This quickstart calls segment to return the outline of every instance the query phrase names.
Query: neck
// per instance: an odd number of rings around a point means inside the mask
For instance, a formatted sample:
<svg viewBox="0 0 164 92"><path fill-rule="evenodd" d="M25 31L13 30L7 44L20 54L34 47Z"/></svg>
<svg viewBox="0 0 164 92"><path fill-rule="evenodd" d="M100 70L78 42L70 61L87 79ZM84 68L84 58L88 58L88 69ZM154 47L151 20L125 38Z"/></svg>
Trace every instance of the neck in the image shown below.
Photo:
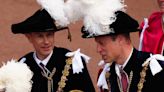
<svg viewBox="0 0 164 92"><path fill-rule="evenodd" d="M43 55L36 53L37 58L42 61L43 60L48 57L49 53L48 55Z"/></svg>
<svg viewBox="0 0 164 92"><path fill-rule="evenodd" d="M119 57L117 61L117 64L123 65L128 58L130 54L133 47L132 45L128 45L124 47L123 47Z"/></svg>

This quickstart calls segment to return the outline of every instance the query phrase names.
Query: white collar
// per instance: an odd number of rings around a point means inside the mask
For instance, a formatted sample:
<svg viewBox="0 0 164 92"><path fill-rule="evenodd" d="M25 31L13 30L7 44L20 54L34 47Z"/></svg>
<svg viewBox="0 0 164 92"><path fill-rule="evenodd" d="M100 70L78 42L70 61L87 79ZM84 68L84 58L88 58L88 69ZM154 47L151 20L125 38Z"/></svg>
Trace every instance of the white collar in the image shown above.
<svg viewBox="0 0 164 92"><path fill-rule="evenodd" d="M39 64L42 62L42 64L46 66L51 57L53 53L53 51L51 51L51 53L43 60L38 59L36 55L36 52L34 52L33 57L37 64L40 66Z"/></svg>
<svg viewBox="0 0 164 92"><path fill-rule="evenodd" d="M115 70L118 77L120 78L121 77L120 74L120 70L119 69L122 65L123 69L127 64L129 60L132 55L133 51L134 48L133 47L128 57L124 63L123 65L116 64L115 66Z"/></svg>

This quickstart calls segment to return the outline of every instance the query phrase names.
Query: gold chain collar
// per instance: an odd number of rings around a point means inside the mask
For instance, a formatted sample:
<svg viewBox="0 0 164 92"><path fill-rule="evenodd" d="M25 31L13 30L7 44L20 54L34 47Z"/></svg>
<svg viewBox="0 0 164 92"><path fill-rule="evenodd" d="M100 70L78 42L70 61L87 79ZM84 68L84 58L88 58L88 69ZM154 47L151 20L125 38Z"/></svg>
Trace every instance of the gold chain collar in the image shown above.
<svg viewBox="0 0 164 92"><path fill-rule="evenodd" d="M63 71L62 72L63 76L62 74L61 79L58 83L58 88L56 92L64 92L63 89L66 85L66 81L68 80L67 77L67 75L68 77L70 72L69 71L71 68L70 64L71 66L72 63L72 58L68 58L66 61L66 64ZM46 75L42 73L42 75L48 79L48 92L51 92L52 89L52 92L53 92L53 79L52 78L56 71L56 70L55 66L52 72L49 76L46 76ZM84 92L80 90L70 90L72 91L68 91L71 92Z"/></svg>
<svg viewBox="0 0 164 92"><path fill-rule="evenodd" d="M111 74L110 72L106 72L105 76L107 81L108 87L108 92L112 91L111 90L111 86L110 83L109 78Z"/></svg>
<svg viewBox="0 0 164 92"><path fill-rule="evenodd" d="M127 92L129 92L130 86L132 81L133 75L133 71L131 71L130 74L129 78L129 82L127 90ZM119 88L120 91L123 92L123 90L121 86L120 80L117 76L117 81Z"/></svg>
<svg viewBox="0 0 164 92"><path fill-rule="evenodd" d="M143 84L145 82L146 72L148 68L149 63L145 65L140 73L140 80L137 86L138 88L137 92L142 92ZM129 80L129 84L127 90L127 92L129 92L130 86L132 81L133 75L133 71L131 71L130 74ZM110 90L110 85L109 81L110 73L105 75L107 76L106 77L109 88L109 92ZM119 85L119 88L121 92L123 92L121 86ZM118 84L121 84L120 83L120 82L118 78L117 79Z"/></svg>
<svg viewBox="0 0 164 92"><path fill-rule="evenodd" d="M65 81L66 82L68 80L67 77L69 75L69 71L71 68L71 66L70 66L72 63L72 58L68 58L66 61L66 64L63 71L62 72L63 75L62 75L61 79L58 83L58 87L57 92L63 92L63 89L66 85Z"/></svg>
<svg viewBox="0 0 164 92"><path fill-rule="evenodd" d="M49 76L48 75L43 73L44 72L41 72L44 77L48 79L48 92L52 92L51 91L53 92L53 78L52 78L56 71L56 70L55 66Z"/></svg>
<svg viewBox="0 0 164 92"><path fill-rule="evenodd" d="M138 91L136 92L142 92L143 84L145 81L146 72L148 68L149 63L147 63L143 68L141 72L140 73L140 77L141 77L139 82L137 86L138 86Z"/></svg>
<svg viewBox="0 0 164 92"><path fill-rule="evenodd" d="M67 81L67 77L69 74L69 69L71 69L71 66L70 66L72 63L72 58L68 58L66 61L66 64L63 71L62 72L63 75L62 75L61 79L58 83L58 88L56 92L63 92L63 89L66 85L65 81L66 82ZM54 66L52 73L51 72L49 76L44 74L45 73L41 72L44 77L48 79L48 92L52 92L50 91L54 92L53 87L53 78L52 78L56 71L56 69Z"/></svg>

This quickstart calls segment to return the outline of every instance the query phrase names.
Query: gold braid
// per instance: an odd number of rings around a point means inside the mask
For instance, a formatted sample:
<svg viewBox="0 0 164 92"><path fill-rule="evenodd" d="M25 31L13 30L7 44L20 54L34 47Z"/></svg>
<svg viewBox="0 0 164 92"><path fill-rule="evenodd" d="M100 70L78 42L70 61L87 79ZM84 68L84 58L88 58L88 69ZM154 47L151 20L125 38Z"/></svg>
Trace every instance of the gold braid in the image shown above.
<svg viewBox="0 0 164 92"><path fill-rule="evenodd" d="M69 79L67 79L67 76L69 76L69 71L71 68L71 66L70 66L72 63L72 58L68 58L66 61L66 64L63 71L62 72L63 75L62 75L61 79L58 83L59 87L58 85L58 88L56 92L64 92L63 88L67 85L66 84L65 82ZM68 92L83 92L83 91L75 89L76 90L71 90Z"/></svg>
<svg viewBox="0 0 164 92"><path fill-rule="evenodd" d="M143 84L145 81L146 72L148 68L149 63L147 63L143 68L141 72L140 73L140 77L141 77L139 82L137 86L138 86L138 91L136 92L142 92Z"/></svg>
<svg viewBox="0 0 164 92"><path fill-rule="evenodd" d="M66 64L63 71L62 72L63 75L62 75L61 79L58 83L58 88L56 92L63 92L63 88L67 85L66 84L65 82L69 79L67 79L67 76L69 76L69 71L71 68L71 66L70 66L72 63L72 58L68 58L66 61ZM43 73L42 71L42 75L48 79L48 92L51 92L51 88L52 89L54 88L52 87L53 85L52 86L53 81L53 79L52 78L56 71L56 70L55 66L52 72L49 76L49 78L47 75L43 74ZM71 90L68 92L82 92L84 91L78 90Z"/></svg>
<svg viewBox="0 0 164 92"><path fill-rule="evenodd" d="M67 77L69 75L69 71L71 68L71 66L70 66L72 63L72 58L68 58L66 61L66 64L63 71L62 72L63 75L62 75L61 79L58 83L58 87L57 92L63 92L63 89L66 85L65 81L66 82L68 80Z"/></svg>
<svg viewBox="0 0 164 92"><path fill-rule="evenodd" d="M107 81L108 87L108 92L112 91L111 90L111 86L110 83L109 78L111 74L110 74L108 71L105 75Z"/></svg>
<svg viewBox="0 0 164 92"><path fill-rule="evenodd" d="M145 82L146 72L148 69L148 67L149 63L145 64L141 72L140 73L140 77L141 77L139 82L137 86L138 86L138 88L137 92L142 92L143 84ZM130 77L129 78L130 84L129 84L127 92L129 92L129 90L131 83L133 75L133 74L132 70L130 73ZM122 89L120 87L119 85L119 89ZM117 81L118 83L118 78ZM107 81L108 81L108 80L107 79ZM109 84L108 83L108 85L109 85Z"/></svg>
<svg viewBox="0 0 164 92"><path fill-rule="evenodd" d="M145 82L146 72L148 69L148 67L149 63L145 64L141 72L140 73L140 77L141 77L139 82L137 86L138 86L138 88L137 92L142 92L143 84ZM130 74L130 79L129 77L130 82L127 92L129 92L129 88L131 84L133 73L132 71Z"/></svg>
<svg viewBox="0 0 164 92"><path fill-rule="evenodd" d="M48 79L48 92L49 92L53 91L53 78L52 78L56 71L56 70L55 66L49 76L44 74L43 73L42 71L42 75Z"/></svg>
<svg viewBox="0 0 164 92"><path fill-rule="evenodd" d="M132 81L133 75L133 71L131 71L129 76L128 79L129 77L129 82L128 87L126 92L129 92L130 86ZM120 91L123 92L123 91L121 87L121 83L119 78L117 76L117 81L119 88Z"/></svg>
<svg viewBox="0 0 164 92"><path fill-rule="evenodd" d="M68 91L71 92L84 92L80 90L70 90L72 91Z"/></svg>
<svg viewBox="0 0 164 92"><path fill-rule="evenodd" d="M129 84L127 90L127 92L129 92L130 86L132 81L133 75L133 71L130 72L129 80Z"/></svg>

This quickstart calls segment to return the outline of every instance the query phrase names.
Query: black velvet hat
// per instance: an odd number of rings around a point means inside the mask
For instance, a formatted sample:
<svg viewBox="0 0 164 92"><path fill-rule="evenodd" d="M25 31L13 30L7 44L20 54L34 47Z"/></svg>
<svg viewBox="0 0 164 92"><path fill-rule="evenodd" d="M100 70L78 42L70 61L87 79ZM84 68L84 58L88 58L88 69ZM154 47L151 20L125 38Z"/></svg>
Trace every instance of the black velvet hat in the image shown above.
<svg viewBox="0 0 164 92"><path fill-rule="evenodd" d="M139 31L138 26L139 28L139 25L137 21L124 12L120 11L116 11L118 12L115 12L116 16L116 20L111 24L106 27L109 27L105 29L105 30L107 29L108 31L108 29L112 31L109 32L104 34L95 34L91 33L93 34L89 33L89 32L90 31L86 30L84 26L81 28L82 36L84 38L92 38L98 36L108 35L117 34L127 33Z"/></svg>
<svg viewBox="0 0 164 92"><path fill-rule="evenodd" d="M11 28L12 32L16 34L18 33L22 33L22 34L26 33L35 32L44 32L51 31L55 31L55 32L63 29L67 29L69 27L60 27L60 28L55 25L54 23L55 23L54 21L49 14L45 9L40 10L36 11L33 15L22 22L16 24L12 24Z"/></svg>

